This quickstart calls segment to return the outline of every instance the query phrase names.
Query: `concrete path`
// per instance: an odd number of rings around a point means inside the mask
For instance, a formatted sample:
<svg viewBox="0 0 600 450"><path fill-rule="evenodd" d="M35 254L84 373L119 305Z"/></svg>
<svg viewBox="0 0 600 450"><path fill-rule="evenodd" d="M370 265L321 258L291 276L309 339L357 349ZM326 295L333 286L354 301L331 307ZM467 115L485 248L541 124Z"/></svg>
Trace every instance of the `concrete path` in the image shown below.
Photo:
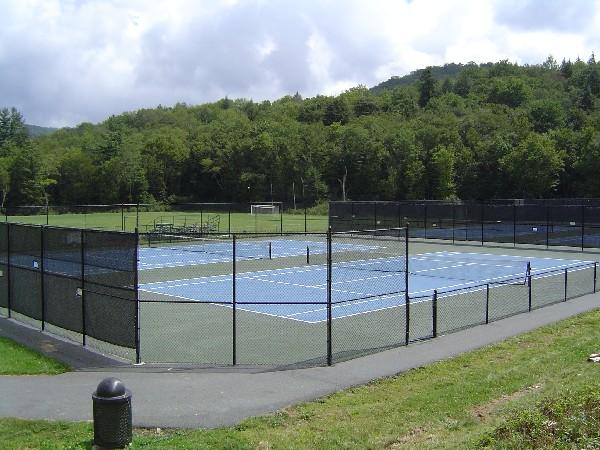
<svg viewBox="0 0 600 450"><path fill-rule="evenodd" d="M107 376L119 377L133 393L133 420L135 426L152 427L212 427L233 425L248 417L270 413L292 404L313 399L378 378L393 375L500 341L509 337L600 307L600 294L594 294L466 330L326 367L277 371L261 371L254 368L194 369L147 367L124 367L114 361L104 361L106 368L82 370L55 376L0 376L0 416L70 420L91 420L92 405L91 394L101 379ZM85 356L80 355L75 358L79 368L103 362L92 356L88 362ZM9 335L16 325L5 319L0 319L0 334ZM47 335L34 331L44 339L50 339Z"/></svg>

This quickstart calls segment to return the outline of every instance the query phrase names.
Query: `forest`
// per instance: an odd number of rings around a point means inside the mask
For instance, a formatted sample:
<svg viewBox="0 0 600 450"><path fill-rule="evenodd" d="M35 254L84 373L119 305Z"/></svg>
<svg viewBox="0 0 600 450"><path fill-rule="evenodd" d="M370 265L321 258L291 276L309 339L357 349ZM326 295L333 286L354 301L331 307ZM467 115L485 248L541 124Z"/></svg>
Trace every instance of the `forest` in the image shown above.
<svg viewBox="0 0 600 450"><path fill-rule="evenodd" d="M303 97L297 93L270 102L227 98L201 105L178 104L122 113L97 124L84 123L40 136L30 136L21 112L9 105L0 110L0 187L3 205L54 204L58 205L132 202L165 203L180 201L216 202L221 201L297 201L312 205L323 200L477 199L567 197L600 197L600 65L593 54L586 60L556 62L551 55L543 64L521 65L509 62L456 64L420 69L404 77L395 77L375 87L356 86L336 96Z"/></svg>

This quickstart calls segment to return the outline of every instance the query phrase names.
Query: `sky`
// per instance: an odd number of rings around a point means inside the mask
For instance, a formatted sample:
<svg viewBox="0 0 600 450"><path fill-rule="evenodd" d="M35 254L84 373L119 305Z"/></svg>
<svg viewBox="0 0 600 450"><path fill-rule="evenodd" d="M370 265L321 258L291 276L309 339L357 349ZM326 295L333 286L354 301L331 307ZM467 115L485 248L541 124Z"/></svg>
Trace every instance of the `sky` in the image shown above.
<svg viewBox="0 0 600 450"><path fill-rule="evenodd" d="M224 97L271 101L298 92L304 97L338 94L356 85L371 87L395 75L401 76L427 66L447 63L492 62L504 59L521 64L540 64L548 57L587 60L592 52L600 55L600 0L168 0L0 0L0 107L16 107L30 124L58 127L100 122L114 114L182 102L193 104L212 102Z"/></svg>

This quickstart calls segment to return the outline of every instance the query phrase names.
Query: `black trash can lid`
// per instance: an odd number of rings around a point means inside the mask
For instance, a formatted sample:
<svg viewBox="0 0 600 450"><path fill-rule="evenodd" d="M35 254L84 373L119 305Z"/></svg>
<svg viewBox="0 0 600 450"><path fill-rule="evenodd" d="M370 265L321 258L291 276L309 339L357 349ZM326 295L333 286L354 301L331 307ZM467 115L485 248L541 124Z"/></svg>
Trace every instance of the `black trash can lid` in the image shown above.
<svg viewBox="0 0 600 450"><path fill-rule="evenodd" d="M104 379L98 384L97 389L95 393L96 396L102 398L109 398L120 397L126 394L126 389L123 383L118 379L113 377L109 377Z"/></svg>

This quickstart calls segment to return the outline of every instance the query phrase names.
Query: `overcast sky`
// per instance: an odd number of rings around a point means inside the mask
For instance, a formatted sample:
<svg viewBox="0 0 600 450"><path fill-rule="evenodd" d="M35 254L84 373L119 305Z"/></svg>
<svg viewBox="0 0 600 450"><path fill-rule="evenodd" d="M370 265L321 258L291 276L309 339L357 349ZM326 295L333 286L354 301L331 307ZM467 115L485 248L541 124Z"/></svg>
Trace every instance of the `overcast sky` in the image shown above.
<svg viewBox="0 0 600 450"><path fill-rule="evenodd" d="M506 60L521 63L541 64L550 53L560 62L563 57L588 59L592 51L600 54L600 0L238 0L0 0L0 107L14 106L24 114L27 123L49 126L72 126L82 122L100 122L110 115L146 107L184 102L191 104L215 101L223 97L273 100L298 91L304 98L320 94L336 94L360 84L370 87L388 79L429 65Z"/></svg>

